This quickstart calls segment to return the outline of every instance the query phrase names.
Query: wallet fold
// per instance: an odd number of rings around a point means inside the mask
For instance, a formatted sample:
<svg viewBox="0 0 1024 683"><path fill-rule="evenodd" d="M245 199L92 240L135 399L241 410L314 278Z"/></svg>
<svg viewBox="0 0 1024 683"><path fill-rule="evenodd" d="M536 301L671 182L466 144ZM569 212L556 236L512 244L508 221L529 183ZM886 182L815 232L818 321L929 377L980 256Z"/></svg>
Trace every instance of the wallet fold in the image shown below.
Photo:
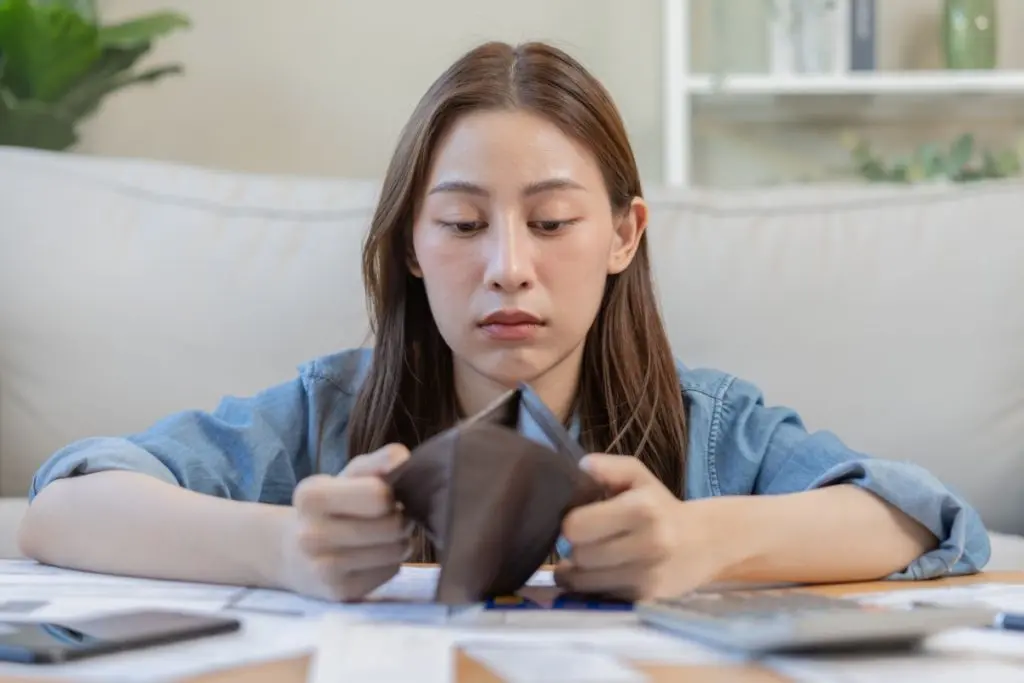
<svg viewBox="0 0 1024 683"><path fill-rule="evenodd" d="M407 517L419 524L436 550L441 566L435 601L449 605L465 605L512 594L519 590L546 560L559 537L563 518L572 509L606 497L602 486L578 466L583 450L527 385L520 385L486 410L419 445L405 462L386 477ZM520 433L521 407L536 422L552 445L543 444Z"/></svg>

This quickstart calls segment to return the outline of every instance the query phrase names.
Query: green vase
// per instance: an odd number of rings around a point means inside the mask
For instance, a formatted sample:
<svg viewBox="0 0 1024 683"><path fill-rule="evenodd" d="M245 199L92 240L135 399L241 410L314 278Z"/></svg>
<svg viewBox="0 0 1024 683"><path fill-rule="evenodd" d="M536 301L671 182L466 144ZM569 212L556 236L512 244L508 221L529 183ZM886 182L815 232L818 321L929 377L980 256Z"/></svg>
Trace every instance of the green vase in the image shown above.
<svg viewBox="0 0 1024 683"><path fill-rule="evenodd" d="M995 69L997 58L997 19L996 0L944 0L943 27L944 48L947 69Z"/></svg>

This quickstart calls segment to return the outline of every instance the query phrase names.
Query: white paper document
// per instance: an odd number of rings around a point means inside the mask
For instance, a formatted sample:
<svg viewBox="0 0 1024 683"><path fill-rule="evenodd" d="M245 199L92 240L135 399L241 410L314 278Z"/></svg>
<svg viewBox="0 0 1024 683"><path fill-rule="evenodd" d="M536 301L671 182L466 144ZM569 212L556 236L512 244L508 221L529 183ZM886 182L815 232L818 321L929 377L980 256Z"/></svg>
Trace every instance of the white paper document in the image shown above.
<svg viewBox="0 0 1024 683"><path fill-rule="evenodd" d="M354 620L346 614L336 612L325 615L319 622L318 648L311 662L307 683L345 683L351 681L372 681L376 683L451 683L454 679L454 640L451 633L444 629L405 625L383 624Z"/></svg>
<svg viewBox="0 0 1024 683"><path fill-rule="evenodd" d="M344 612L379 620L419 623L443 623L449 620L466 619L481 612L483 606L450 607L433 602L440 573L438 567L404 566L394 578L371 593L364 600L354 603L341 603L310 598L283 591L271 590L252 590L232 601L230 607L235 610L294 617L318 617L331 612ZM551 586L553 582L550 571L539 571L527 583L532 586Z"/></svg>
<svg viewBox="0 0 1024 683"><path fill-rule="evenodd" d="M533 642L529 643L492 641L481 643L463 643L462 648L468 655L485 666L507 683L643 683L648 678L618 657L588 645Z"/></svg>
<svg viewBox="0 0 1024 683"><path fill-rule="evenodd" d="M62 569L21 560L0 560L0 605L9 601L31 601L52 602L69 599L96 602L106 600L144 600L166 603L202 603L208 606L222 606L247 589L238 587L171 581L142 579Z"/></svg>
<svg viewBox="0 0 1024 683"><path fill-rule="evenodd" d="M31 561L0 561L0 620L55 621L139 609L164 609L182 611L219 612L249 589L239 587L131 578L60 569ZM315 622L254 615L239 616L243 624L239 632L103 656L66 664L39 666L0 663L0 676L23 676L70 677L76 680L115 683L141 681L169 681L218 669L238 667L250 663L280 659L313 651L318 631Z"/></svg>
<svg viewBox="0 0 1024 683"><path fill-rule="evenodd" d="M874 594L865 594L853 597L861 603L901 607L912 607L916 603L930 603L948 606L981 605L1003 611L1024 613L1024 585L1002 584L975 584L970 585L923 589L910 589Z"/></svg>
<svg viewBox="0 0 1024 683"><path fill-rule="evenodd" d="M305 597L284 591L270 590L252 590L232 602L229 609L241 611L292 617L319 617L332 612L345 613L373 620L418 623L441 623L481 611L481 606L451 607L433 602L439 573L436 567L403 567L396 576L359 602L342 603Z"/></svg>
<svg viewBox="0 0 1024 683"><path fill-rule="evenodd" d="M523 649L553 647L576 648L589 648L626 661L656 665L695 665L745 663L743 659L694 642L668 636L661 632L638 625L601 628L550 629L546 628L522 629L461 627L452 629L453 636L460 645L475 647L492 644Z"/></svg>
<svg viewBox="0 0 1024 683"><path fill-rule="evenodd" d="M931 683L963 683L967 681L983 681L987 683L1019 683L1024 680L1024 665L996 660L951 655L947 656L905 655L894 656L866 654L850 656L821 658L781 658L768 661L769 666L797 683L905 683L916 681Z"/></svg>

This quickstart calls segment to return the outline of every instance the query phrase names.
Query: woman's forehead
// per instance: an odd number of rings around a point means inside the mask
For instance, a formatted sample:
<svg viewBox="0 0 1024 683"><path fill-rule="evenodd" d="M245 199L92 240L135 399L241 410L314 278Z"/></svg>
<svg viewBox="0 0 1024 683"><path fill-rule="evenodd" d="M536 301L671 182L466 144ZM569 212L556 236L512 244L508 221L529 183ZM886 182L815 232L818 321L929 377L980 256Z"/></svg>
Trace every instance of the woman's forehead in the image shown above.
<svg viewBox="0 0 1024 683"><path fill-rule="evenodd" d="M565 190L572 185L587 189L600 188L602 177L595 158L588 148L561 130L556 124L532 112L515 110L478 112L465 115L456 121L439 141L434 151L426 192L445 184L470 183L490 192L515 186L521 190L554 180L562 181Z"/></svg>

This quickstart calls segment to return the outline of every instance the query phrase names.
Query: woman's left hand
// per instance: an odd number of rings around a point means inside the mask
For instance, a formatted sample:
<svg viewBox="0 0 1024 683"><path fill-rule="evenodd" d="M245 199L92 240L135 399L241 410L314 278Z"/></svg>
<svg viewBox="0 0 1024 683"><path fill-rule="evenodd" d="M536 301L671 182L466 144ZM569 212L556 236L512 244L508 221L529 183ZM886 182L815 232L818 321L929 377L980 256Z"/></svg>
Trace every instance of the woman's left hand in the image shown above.
<svg viewBox="0 0 1024 683"><path fill-rule="evenodd" d="M676 596L716 580L724 567L720 545L728 539L716 538L707 512L709 508L703 501L680 502L636 457L592 454L580 465L615 494L609 499L572 510L563 521L563 535L572 545L571 557L561 560L554 571L559 586L571 591L609 594L631 600Z"/></svg>

